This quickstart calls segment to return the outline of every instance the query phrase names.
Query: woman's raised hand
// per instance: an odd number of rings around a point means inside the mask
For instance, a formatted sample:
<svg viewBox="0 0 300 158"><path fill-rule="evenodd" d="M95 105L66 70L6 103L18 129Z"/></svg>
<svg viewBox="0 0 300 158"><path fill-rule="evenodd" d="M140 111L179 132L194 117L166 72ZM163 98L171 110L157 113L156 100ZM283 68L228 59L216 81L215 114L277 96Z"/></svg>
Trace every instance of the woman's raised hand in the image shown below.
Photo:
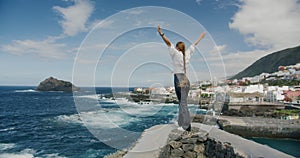
<svg viewBox="0 0 300 158"><path fill-rule="evenodd" d="M162 34L161 28L159 24L158 23L157 30L159 34Z"/></svg>
<svg viewBox="0 0 300 158"><path fill-rule="evenodd" d="M207 32L203 32L201 33L199 38L202 39L205 37L206 33Z"/></svg>
<svg viewBox="0 0 300 158"><path fill-rule="evenodd" d="M195 46L205 37L206 33L204 32L202 32L199 37L194 43Z"/></svg>

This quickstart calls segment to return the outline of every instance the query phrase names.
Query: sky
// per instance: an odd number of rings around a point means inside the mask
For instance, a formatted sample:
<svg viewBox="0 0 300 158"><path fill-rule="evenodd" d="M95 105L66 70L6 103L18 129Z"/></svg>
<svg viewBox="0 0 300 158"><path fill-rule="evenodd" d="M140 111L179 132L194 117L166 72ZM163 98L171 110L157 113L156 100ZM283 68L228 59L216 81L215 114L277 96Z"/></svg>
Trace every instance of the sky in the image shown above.
<svg viewBox="0 0 300 158"><path fill-rule="evenodd" d="M227 78L241 71L260 58L276 51L300 45L300 0L294 0L160 0L152 1L128 0L124 1L90 0L0 0L0 85L22 85L35 86L44 79L52 76L59 79L71 81L78 86L169 86L173 84L172 65L168 50L156 30L159 23L163 31L173 44L179 41L185 41L187 48L198 38L201 32L206 32L206 37L198 44L190 62L188 74L192 82L200 80L215 80Z"/></svg>

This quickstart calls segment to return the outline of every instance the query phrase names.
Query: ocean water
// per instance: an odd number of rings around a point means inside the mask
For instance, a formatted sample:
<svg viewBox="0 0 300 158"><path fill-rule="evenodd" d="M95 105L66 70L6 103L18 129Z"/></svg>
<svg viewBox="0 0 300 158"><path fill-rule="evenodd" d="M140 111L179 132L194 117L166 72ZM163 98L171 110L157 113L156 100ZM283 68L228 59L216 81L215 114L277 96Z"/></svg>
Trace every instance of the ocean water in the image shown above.
<svg viewBox="0 0 300 158"><path fill-rule="evenodd" d="M267 145L282 152L287 153L295 157L300 158L300 142L299 140L283 139L279 139L261 138L249 138L249 139L261 144L266 145Z"/></svg>
<svg viewBox="0 0 300 158"><path fill-rule="evenodd" d="M104 94L108 94L112 92L112 88L96 88L96 95L89 89L82 89L83 93L77 93L74 97L72 93L54 92L38 92L33 89L36 87L8 87L4 86L0 88L0 158L36 157L55 158L65 157L72 158L100 158L121 148L129 148L140 136L142 131L154 125L172 123L176 122L177 116L177 105L171 104L158 104L153 106L133 104L122 100L115 101L99 100L97 95ZM273 140L268 142L268 145L300 158L299 152L295 152L299 147L299 142L289 141L282 142L282 141ZM202 113L204 112L193 105L189 106L191 113ZM114 89L114 92L127 90L129 89ZM263 144L265 140L254 140Z"/></svg>
<svg viewBox="0 0 300 158"><path fill-rule="evenodd" d="M89 158L102 157L117 150L114 148L129 148L139 138L142 131L154 125L175 122L177 114L177 105L165 105L161 104L153 106L131 104L124 102L101 102L94 94L89 93L89 89L83 89L84 93L75 96L71 93L55 92L36 92L33 87L6 87L0 87L0 158L13 157L11 158L24 157L68 157ZM97 94L104 94L111 93L111 88L96 88ZM74 97L81 101L81 104L87 104L86 108L78 107L75 106ZM191 106L191 111L197 114L196 106ZM113 91L121 91L125 89L121 88ZM94 105L95 101L99 104Z"/></svg>

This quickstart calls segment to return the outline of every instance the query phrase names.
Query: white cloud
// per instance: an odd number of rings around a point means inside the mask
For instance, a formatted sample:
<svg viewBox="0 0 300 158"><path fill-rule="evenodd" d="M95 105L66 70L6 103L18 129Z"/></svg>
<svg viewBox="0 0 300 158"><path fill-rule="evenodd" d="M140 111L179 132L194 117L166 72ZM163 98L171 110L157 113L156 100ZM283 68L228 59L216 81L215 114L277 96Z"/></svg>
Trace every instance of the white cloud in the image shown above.
<svg viewBox="0 0 300 158"><path fill-rule="evenodd" d="M201 4L202 0L196 0L196 2L199 6Z"/></svg>
<svg viewBox="0 0 300 158"><path fill-rule="evenodd" d="M214 9L226 9L228 7L234 6L238 6L238 2L241 0L235 0L227 1L219 0L215 0L215 2L216 2L214 7L216 8Z"/></svg>
<svg viewBox="0 0 300 158"><path fill-rule="evenodd" d="M58 6L54 6L53 9L62 15L63 19L59 22L63 26L64 33L58 36L50 36L44 40L33 40L29 39L25 40L14 40L9 44L4 45L0 45L0 50L9 53L19 55L33 54L39 56L48 58L61 59L66 58L68 53L72 52L76 52L77 48L69 49L71 48L66 48L66 44L58 43L58 40L64 39L68 36L74 36L81 32L89 29L96 24L97 21L90 23L89 24L88 19L93 11L93 6L91 2L87 0L74 0L74 5L64 8ZM106 24L110 26L110 23Z"/></svg>
<svg viewBox="0 0 300 158"><path fill-rule="evenodd" d="M269 53L268 51L260 50L252 50L254 51L243 52L239 52L233 53L226 55L222 56L228 74L233 74L237 73L241 71L252 64L256 61L258 60Z"/></svg>
<svg viewBox="0 0 300 158"><path fill-rule="evenodd" d="M295 0L241 0L238 12L234 16L231 23L229 23L229 28L237 30L246 37L246 42L251 45L260 47L264 48L268 48L281 49L289 47L293 47L300 44L300 9L300 5L299 1Z"/></svg>
<svg viewBox="0 0 300 158"><path fill-rule="evenodd" d="M231 76L236 74L240 72L258 60L263 57L278 50L271 49L267 50L255 49L257 50L245 51L229 52L225 52L225 53L221 51L220 53L216 52L215 54L212 50L208 55L205 56L205 60L202 58L198 58L200 59L195 61L201 63L205 63L211 68L209 68L212 74L216 77L224 77L224 69L227 76ZM219 48L224 49L227 47L224 45L219 45L221 46L217 46L214 48ZM212 49L215 50L217 49Z"/></svg>
<svg viewBox="0 0 300 158"><path fill-rule="evenodd" d="M211 53L216 53L220 52L220 53L224 51L225 51L225 50L227 46L225 45L217 45L215 46L214 47L212 51L211 49Z"/></svg>
<svg viewBox="0 0 300 158"><path fill-rule="evenodd" d="M222 58L223 62L220 62L220 59L216 57L211 56L213 57L207 59L207 62L211 62L213 66L219 67L218 70L221 71L224 67L222 66L225 66L226 74L229 75L234 75L243 70L264 56L274 51L266 50L252 50L254 51L238 52L233 52L229 54L222 55Z"/></svg>
<svg viewBox="0 0 300 158"><path fill-rule="evenodd" d="M86 23L92 12L93 12L94 8L91 2L87 0L74 0L75 4L72 6L70 6L65 8L58 6L54 6L53 9L59 13L60 13L63 18L60 22L61 25L64 30L64 34L65 34L69 36L73 36L79 33L79 32L86 31L88 27L87 28Z"/></svg>
<svg viewBox="0 0 300 158"><path fill-rule="evenodd" d="M3 51L13 54L20 55L31 54L35 54L42 57L52 58L59 59L65 58L66 56L67 50L66 52L65 44L61 44L55 43L52 39L48 39L43 41L25 40L15 40L11 42L13 43L6 45L1 45L0 49Z"/></svg>

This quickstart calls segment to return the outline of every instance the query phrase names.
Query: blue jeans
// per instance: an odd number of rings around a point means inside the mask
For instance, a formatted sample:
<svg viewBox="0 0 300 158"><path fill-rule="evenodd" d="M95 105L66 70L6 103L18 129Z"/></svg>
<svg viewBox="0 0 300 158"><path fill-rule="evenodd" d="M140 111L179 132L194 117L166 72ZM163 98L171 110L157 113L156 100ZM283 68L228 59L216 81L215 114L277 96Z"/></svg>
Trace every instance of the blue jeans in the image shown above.
<svg viewBox="0 0 300 158"><path fill-rule="evenodd" d="M191 122L189 110L187 104L187 99L190 88L190 83L188 79L185 74L181 73L176 73L178 74L174 74L174 82L175 90L179 103L179 110L178 125L185 129L187 129L190 125ZM186 84L183 83L186 82Z"/></svg>

